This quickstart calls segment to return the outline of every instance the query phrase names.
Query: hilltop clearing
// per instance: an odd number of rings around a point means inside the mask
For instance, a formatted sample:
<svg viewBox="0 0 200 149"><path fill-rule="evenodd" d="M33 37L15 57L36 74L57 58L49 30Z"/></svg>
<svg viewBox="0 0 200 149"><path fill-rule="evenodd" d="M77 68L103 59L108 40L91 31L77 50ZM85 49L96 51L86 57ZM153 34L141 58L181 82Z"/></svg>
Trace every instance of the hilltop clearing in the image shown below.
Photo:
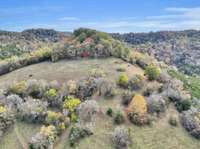
<svg viewBox="0 0 200 149"><path fill-rule="evenodd" d="M48 149L56 149L73 148L88 149L92 148L96 149L105 148L126 149L137 148L152 149L162 148L166 149L175 148L180 148L184 149L191 148L198 149L200 136L200 100L193 97L198 96L198 87L193 85L189 85L185 75L182 76L173 69L165 64L156 60L148 55L133 50L125 44L110 37L108 34L94 30L81 28L74 31L73 35L60 45L53 48L36 50L26 55L20 56L14 59L3 60L0 66L0 73L5 75L0 76L0 120L0 148L11 148L15 146L19 148L39 149L43 148Z"/></svg>

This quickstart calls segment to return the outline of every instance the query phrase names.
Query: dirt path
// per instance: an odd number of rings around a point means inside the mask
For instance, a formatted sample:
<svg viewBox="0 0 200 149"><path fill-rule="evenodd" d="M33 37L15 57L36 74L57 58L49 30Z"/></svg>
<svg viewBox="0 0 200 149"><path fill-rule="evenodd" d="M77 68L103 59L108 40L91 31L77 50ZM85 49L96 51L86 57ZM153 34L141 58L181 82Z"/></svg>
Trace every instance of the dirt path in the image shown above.
<svg viewBox="0 0 200 149"><path fill-rule="evenodd" d="M28 149L28 145L22 135L20 134L19 129L17 125L18 124L15 124L14 131L16 135L19 142L23 148L24 149Z"/></svg>
<svg viewBox="0 0 200 149"><path fill-rule="evenodd" d="M60 136L62 137L59 137L57 142L55 143L54 148L55 149L65 149L66 147L66 142L69 140L67 140L69 133L69 131L67 130ZM71 128L66 128L69 129Z"/></svg>

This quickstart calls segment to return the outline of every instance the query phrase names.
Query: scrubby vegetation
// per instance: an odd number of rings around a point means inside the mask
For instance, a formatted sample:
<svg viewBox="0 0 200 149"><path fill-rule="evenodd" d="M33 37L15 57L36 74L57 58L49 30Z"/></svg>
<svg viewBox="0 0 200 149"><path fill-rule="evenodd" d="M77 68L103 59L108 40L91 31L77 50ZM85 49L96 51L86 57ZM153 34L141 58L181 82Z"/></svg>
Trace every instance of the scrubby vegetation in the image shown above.
<svg viewBox="0 0 200 149"><path fill-rule="evenodd" d="M126 88L128 87L128 83L129 79L127 75L125 74L121 74L119 77L117 82L119 86Z"/></svg>
<svg viewBox="0 0 200 149"><path fill-rule="evenodd" d="M117 111L115 115L114 116L114 123L117 124L122 124L124 121L124 116L122 112L121 111Z"/></svg>
<svg viewBox="0 0 200 149"><path fill-rule="evenodd" d="M182 81L184 85L184 88L189 91L190 91L192 96L198 98L200 98L200 79L199 79L195 77L186 76L183 74L177 71L171 70L169 70L169 74L173 77L178 79Z"/></svg>
<svg viewBox="0 0 200 149"><path fill-rule="evenodd" d="M199 51L199 39L200 35L198 30L186 30L184 31L164 31L145 33L137 33L115 34L111 34L115 39L119 39L128 43L131 44L133 48L139 50L140 52L147 53L154 56L155 58L168 64L176 66L179 70L187 74L191 75L196 74L200 75L200 66L198 62L198 58L200 54Z"/></svg>
<svg viewBox="0 0 200 149"><path fill-rule="evenodd" d="M130 135L127 129L122 127L119 127L115 128L115 129L113 133L112 138L114 145L115 148L118 149L127 149L128 147L129 142L130 144Z"/></svg>
<svg viewBox="0 0 200 149"><path fill-rule="evenodd" d="M83 138L84 138L93 134L91 131L85 128L79 127L75 126L77 127L72 127L70 131L69 137L70 145L73 146L77 143Z"/></svg>
<svg viewBox="0 0 200 149"><path fill-rule="evenodd" d="M6 107L2 105L0 107L0 138L1 138L3 134L14 122L14 114Z"/></svg>
<svg viewBox="0 0 200 149"><path fill-rule="evenodd" d="M70 39L58 48L53 50L45 50L35 51L34 55L38 63L40 58L55 61L62 59L97 58L101 58L118 57L111 63L105 63L107 70L102 64L101 66L96 63L90 68L81 66L79 67L62 67L71 74L67 76L62 74L64 79L55 78L44 80L38 80L34 79L17 81L4 88L0 93L0 123L1 139L10 126L15 124L19 121L28 124L38 125L42 129L24 142L30 149L51 148L59 149L58 144L62 141L64 148L85 148L84 145L88 142L91 144L98 144L97 148L101 148L101 144L106 144L108 148L125 149L131 147L142 148L141 143L136 142L143 135L137 130L155 129L157 125L183 133L182 126L195 138L199 139L199 130L200 126L199 119L199 111L200 103L198 99L193 97L198 97L198 87L194 88L173 71L167 71L168 67L156 61L152 58L148 56L135 51L132 51L122 43L113 39L107 34L93 30L81 28L75 31ZM166 131L159 134L157 132L153 135L161 135L161 139L166 137ZM169 111L169 107L174 110L175 118ZM21 67L12 67L16 69L27 65L18 65ZM86 64L91 61L83 59ZM169 137L179 138L179 135ZM184 137L191 139L186 134ZM124 69L118 69L123 65ZM57 71L52 70L54 74ZM190 79L184 76L184 79ZM16 64L17 60L12 63ZM161 142L164 140L156 140ZM69 72L74 70L74 73ZM146 125L151 123L151 126Z"/></svg>
<svg viewBox="0 0 200 149"><path fill-rule="evenodd" d="M128 114L129 118L133 123L138 125L142 125L147 123L147 105L145 100L143 96L139 95L135 95L131 102L130 103L128 107Z"/></svg>
<svg viewBox="0 0 200 149"><path fill-rule="evenodd" d="M46 127L44 126L42 127L39 133L38 132L35 136L34 135L31 139L29 143L29 148L31 149L46 148L53 148L53 145L56 139L57 131L56 133L56 128L52 125L51 125Z"/></svg>
<svg viewBox="0 0 200 149"><path fill-rule="evenodd" d="M153 65L148 65L150 66L147 66L145 70L145 74L147 75L149 80L156 80L160 75L160 71L158 67L157 69L157 67Z"/></svg>

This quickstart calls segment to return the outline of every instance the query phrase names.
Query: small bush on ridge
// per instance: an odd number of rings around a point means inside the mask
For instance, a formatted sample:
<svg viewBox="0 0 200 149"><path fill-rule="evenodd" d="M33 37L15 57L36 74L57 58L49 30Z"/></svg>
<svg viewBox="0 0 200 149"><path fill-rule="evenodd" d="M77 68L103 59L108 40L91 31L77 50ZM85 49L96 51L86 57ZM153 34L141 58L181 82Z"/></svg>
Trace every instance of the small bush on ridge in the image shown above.
<svg viewBox="0 0 200 149"><path fill-rule="evenodd" d="M160 75L160 69L153 65L148 65L150 66L147 66L145 70L145 74L147 75L149 80L156 80Z"/></svg>

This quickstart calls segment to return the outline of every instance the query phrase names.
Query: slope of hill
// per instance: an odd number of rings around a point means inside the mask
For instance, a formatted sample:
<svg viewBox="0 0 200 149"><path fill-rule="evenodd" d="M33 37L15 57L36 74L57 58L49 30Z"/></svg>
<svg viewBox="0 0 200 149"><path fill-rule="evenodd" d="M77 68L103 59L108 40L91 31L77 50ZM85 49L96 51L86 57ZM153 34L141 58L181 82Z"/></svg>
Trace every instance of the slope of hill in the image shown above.
<svg viewBox="0 0 200 149"><path fill-rule="evenodd" d="M57 43L62 41L62 40L70 34L66 33L58 32L57 31L50 29L30 29L20 32L16 32L0 31L0 60L3 59L9 58L13 56L18 56L28 52L36 50L42 47L51 47Z"/></svg>
<svg viewBox="0 0 200 149"><path fill-rule="evenodd" d="M192 30L187 30L185 31L164 31L158 32L142 33L138 33L116 34L112 34L113 37L117 39L121 40L130 44L136 49L142 52L147 52L151 55L152 55L159 60L163 61L168 64L176 66L177 68L187 74L191 75L196 74L200 74L200 31Z"/></svg>
<svg viewBox="0 0 200 149"><path fill-rule="evenodd" d="M81 28L74 31L72 36L62 41L57 46L49 47L50 49L40 49L26 55L20 56L15 59L2 60L6 63L0 63L0 68L2 76L0 76L0 118L0 148L20 148L39 149L39 148L56 149L73 148L88 149L92 148L96 149L105 148L125 149L138 148L162 148L166 149L173 148L198 148L200 136L200 115L199 113L200 101L192 96L197 94L191 91L192 86L184 87L185 75L176 74L172 68L158 61L146 54L143 54L127 46L123 43L110 37L108 34L94 30ZM15 126L13 130L11 126Z"/></svg>

